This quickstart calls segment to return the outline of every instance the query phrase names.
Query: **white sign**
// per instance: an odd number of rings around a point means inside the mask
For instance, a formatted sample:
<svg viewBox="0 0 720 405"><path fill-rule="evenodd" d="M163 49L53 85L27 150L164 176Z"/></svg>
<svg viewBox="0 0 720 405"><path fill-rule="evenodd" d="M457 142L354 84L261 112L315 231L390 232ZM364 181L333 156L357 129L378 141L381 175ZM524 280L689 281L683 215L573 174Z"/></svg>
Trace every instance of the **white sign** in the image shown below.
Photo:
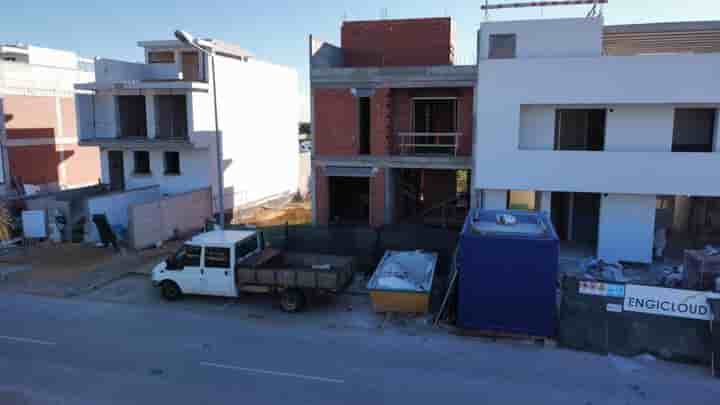
<svg viewBox="0 0 720 405"><path fill-rule="evenodd" d="M708 292L633 285L629 284L625 286L625 297L623 307L625 311L637 312L665 316L672 316L692 319L709 320L713 319L713 315L707 300Z"/></svg>
<svg viewBox="0 0 720 405"><path fill-rule="evenodd" d="M606 306L606 311L609 312L613 312L618 313L622 312L622 306L621 304L607 303Z"/></svg>
<svg viewBox="0 0 720 405"><path fill-rule="evenodd" d="M579 284L578 291L580 294L621 298L625 296L624 285L618 284L611 284L603 282L591 281L580 281Z"/></svg>

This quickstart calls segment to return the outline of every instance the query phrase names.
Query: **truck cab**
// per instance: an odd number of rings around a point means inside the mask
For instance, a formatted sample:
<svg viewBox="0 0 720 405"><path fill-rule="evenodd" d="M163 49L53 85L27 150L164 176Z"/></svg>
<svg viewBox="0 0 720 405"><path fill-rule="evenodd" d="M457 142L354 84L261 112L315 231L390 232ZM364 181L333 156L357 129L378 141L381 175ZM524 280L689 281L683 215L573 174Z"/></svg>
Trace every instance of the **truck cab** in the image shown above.
<svg viewBox="0 0 720 405"><path fill-rule="evenodd" d="M216 230L197 235L184 243L178 251L163 262L155 266L152 272L152 282L154 286L160 287L163 297L169 300L175 300L183 294L192 294L234 297L238 296L238 289L235 277L235 268L237 263L261 251L263 247L262 233L251 230L236 231L222 230Z"/></svg>

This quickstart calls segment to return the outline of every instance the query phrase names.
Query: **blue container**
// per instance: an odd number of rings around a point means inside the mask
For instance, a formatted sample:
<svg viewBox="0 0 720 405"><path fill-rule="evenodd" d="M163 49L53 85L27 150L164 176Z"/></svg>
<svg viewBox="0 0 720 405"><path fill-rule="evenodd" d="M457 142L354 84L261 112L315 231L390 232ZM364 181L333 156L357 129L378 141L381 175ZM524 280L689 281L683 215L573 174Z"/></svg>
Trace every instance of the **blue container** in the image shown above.
<svg viewBox="0 0 720 405"><path fill-rule="evenodd" d="M457 323L460 328L543 337L554 337L556 329L556 294L559 248L558 237L548 216L541 213L517 211L472 210L466 219L461 235L457 262L459 270ZM516 217L517 223L513 225L499 224L497 220L503 213Z"/></svg>

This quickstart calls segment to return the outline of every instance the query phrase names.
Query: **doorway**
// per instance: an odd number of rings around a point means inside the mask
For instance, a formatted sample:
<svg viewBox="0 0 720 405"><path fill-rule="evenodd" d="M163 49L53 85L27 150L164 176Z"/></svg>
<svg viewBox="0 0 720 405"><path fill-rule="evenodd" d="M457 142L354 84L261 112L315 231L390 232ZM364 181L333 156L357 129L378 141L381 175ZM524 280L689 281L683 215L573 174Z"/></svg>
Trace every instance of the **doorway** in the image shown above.
<svg viewBox="0 0 720 405"><path fill-rule="evenodd" d="M551 215L553 223L559 238L564 241L573 241L583 245L596 247L598 238L600 210L600 194L596 193L585 193L553 192L551 196Z"/></svg>
<svg viewBox="0 0 720 405"><path fill-rule="evenodd" d="M330 222L336 224L344 224L365 225L369 225L370 183L369 177L329 177L329 192L330 202L329 206L330 216Z"/></svg>
<svg viewBox="0 0 720 405"><path fill-rule="evenodd" d="M110 187L111 191L121 191L125 189L124 174L124 168L123 151L108 151L108 161L110 180Z"/></svg>

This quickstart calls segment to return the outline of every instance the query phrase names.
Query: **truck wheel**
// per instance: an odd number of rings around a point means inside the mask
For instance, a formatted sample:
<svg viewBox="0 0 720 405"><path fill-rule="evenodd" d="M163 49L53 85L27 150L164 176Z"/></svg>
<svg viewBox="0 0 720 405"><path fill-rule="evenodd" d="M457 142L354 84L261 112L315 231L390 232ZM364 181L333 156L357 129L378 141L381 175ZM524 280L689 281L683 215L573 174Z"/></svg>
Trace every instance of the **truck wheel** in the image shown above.
<svg viewBox="0 0 720 405"><path fill-rule="evenodd" d="M174 282L170 281L164 281L161 285L161 293L164 298L169 301L174 301L178 299L182 296L182 292L178 285Z"/></svg>
<svg viewBox="0 0 720 405"><path fill-rule="evenodd" d="M288 289L281 292L280 302L281 306L284 311L292 313L301 311L305 304L305 297L303 293L298 289Z"/></svg>

